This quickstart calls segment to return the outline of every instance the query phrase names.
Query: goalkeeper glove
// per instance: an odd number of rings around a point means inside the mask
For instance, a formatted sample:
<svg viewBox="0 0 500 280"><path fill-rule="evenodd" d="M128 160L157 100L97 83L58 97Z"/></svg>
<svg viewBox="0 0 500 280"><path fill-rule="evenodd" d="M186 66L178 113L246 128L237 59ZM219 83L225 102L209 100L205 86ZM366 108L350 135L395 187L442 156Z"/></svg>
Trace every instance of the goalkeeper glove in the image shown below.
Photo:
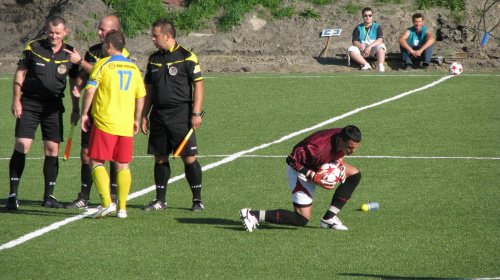
<svg viewBox="0 0 500 280"><path fill-rule="evenodd" d="M312 181L318 185L324 188L329 189L334 189L335 185L335 183L324 180L324 178L328 175L326 169L321 172L315 172L311 170L308 170L307 174L301 174L300 176L307 181Z"/></svg>

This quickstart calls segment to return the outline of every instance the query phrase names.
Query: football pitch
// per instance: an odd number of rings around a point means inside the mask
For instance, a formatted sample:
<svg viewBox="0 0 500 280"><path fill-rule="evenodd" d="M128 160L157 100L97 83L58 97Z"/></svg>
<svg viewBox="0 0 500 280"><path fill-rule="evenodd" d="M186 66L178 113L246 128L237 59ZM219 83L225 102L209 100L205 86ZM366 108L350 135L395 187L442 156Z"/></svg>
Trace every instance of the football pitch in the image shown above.
<svg viewBox="0 0 500 280"><path fill-rule="evenodd" d="M0 222L0 279L360 279L500 279L500 104L499 73L466 73L452 77L445 73L415 71L410 73L252 74L205 74L204 122L197 132L200 162L204 169L202 197L206 208L203 212L191 212L191 195L180 159L171 160L172 175L167 194L168 207L165 211L146 212L140 208L154 198L153 159L147 152L147 136L139 134L135 136L134 157L131 166L133 181L128 203L128 219L121 219L111 216L101 220L89 219L100 200L94 185L91 192L91 208L84 210L61 210L40 208L43 191L43 148L39 130L28 156L19 189L20 208L16 211L5 211L5 204L9 189L9 161L13 151L15 119L10 112L12 97L12 75L0 75L0 91L3 96L0 111ZM321 129L346 126L352 123L361 129L363 139L355 154L345 158L346 162L357 167L363 175L361 183L338 216L350 230L337 231L318 228L320 219L330 204L334 191L317 189L309 224L303 228L263 223L252 233L246 232L239 217L240 208L265 209L293 209L286 179L286 158L295 144L311 133ZM80 134L75 132L70 159L61 161L66 143L61 143L58 179L54 194L62 204L68 204L76 198L80 188ZM380 203L379 210L365 212L359 211L361 204L373 201ZM65 137L69 134L70 97L66 96Z"/></svg>

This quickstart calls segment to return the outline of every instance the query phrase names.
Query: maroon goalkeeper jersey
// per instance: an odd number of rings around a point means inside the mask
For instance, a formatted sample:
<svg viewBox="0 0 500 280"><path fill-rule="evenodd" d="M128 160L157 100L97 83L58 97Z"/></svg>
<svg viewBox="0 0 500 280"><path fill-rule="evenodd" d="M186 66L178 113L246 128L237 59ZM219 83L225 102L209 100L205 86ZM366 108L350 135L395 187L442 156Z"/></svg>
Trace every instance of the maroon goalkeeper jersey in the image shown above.
<svg viewBox="0 0 500 280"><path fill-rule="evenodd" d="M344 158L344 152L340 151L337 151L337 143L339 135L342 129L340 128L336 128L334 129L328 129L315 132L294 146L292 153L287 158L287 163L294 169L305 174L310 170L317 171L320 165L338 160Z"/></svg>

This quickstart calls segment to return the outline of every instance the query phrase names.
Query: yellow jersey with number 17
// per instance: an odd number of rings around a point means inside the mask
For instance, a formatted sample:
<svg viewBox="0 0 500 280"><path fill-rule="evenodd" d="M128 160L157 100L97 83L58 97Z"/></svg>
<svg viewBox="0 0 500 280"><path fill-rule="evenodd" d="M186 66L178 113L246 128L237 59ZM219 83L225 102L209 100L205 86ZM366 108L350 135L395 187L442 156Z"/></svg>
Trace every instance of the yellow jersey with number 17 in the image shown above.
<svg viewBox="0 0 500 280"><path fill-rule="evenodd" d="M136 98L144 97L146 93L144 84L140 70L136 65L122 55L114 55L112 56L103 58L96 62L90 75L86 88L95 87L96 89L93 100L91 113L94 119L94 125L101 130L107 133L120 136L133 136L135 105Z"/></svg>

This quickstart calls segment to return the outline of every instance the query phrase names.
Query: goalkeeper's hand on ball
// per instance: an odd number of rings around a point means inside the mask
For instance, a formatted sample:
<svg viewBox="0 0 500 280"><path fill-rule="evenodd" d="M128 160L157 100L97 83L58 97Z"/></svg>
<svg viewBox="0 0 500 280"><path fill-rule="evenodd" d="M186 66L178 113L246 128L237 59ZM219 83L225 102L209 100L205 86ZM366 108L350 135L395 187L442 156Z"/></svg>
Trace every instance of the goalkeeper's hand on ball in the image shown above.
<svg viewBox="0 0 500 280"><path fill-rule="evenodd" d="M335 184L324 179L328 176L326 175L328 175L326 170L325 170L321 172L315 172L311 170L310 169L307 173L306 178L308 178L309 181L312 181L318 185L324 188L329 189L333 189L335 186Z"/></svg>

